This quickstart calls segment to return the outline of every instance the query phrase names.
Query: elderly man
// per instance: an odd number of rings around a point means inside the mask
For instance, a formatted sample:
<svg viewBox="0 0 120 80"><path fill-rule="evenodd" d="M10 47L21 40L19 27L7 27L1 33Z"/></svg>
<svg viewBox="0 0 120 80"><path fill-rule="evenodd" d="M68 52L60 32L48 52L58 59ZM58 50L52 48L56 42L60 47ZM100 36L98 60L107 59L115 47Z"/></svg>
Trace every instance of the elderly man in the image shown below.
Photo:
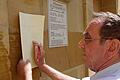
<svg viewBox="0 0 120 80"><path fill-rule="evenodd" d="M82 48L84 51L84 58L86 66L92 70L93 71L97 73L91 77L85 78L82 79L85 80L119 80L120 78L120 40L120 16L109 12L102 12L100 13L95 13L95 15L93 19L90 22L85 30L83 34L83 38L80 40L79 44L79 48ZM52 68L45 63L44 62L44 53L42 48L41 50L41 45L35 42L34 43L35 55L35 59L37 66L38 64L39 69L40 69L44 72L54 80L80 80L75 78L74 78L61 73L58 71Z"/></svg>

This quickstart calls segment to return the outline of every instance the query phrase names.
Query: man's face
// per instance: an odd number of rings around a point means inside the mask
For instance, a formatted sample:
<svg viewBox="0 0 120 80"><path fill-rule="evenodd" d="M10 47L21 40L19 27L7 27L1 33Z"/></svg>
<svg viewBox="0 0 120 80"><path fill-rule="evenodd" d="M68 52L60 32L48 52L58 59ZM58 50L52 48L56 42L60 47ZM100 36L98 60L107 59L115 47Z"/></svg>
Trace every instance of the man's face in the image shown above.
<svg viewBox="0 0 120 80"><path fill-rule="evenodd" d="M83 34L83 38L79 43L79 47L83 49L84 53L84 57L86 65L92 70L96 72L103 64L106 60L104 56L105 56L104 54L105 52L104 43L102 43L104 44L100 43L100 38L101 38L99 34L99 32L103 23L101 19L95 18L97 19L93 19L89 24Z"/></svg>

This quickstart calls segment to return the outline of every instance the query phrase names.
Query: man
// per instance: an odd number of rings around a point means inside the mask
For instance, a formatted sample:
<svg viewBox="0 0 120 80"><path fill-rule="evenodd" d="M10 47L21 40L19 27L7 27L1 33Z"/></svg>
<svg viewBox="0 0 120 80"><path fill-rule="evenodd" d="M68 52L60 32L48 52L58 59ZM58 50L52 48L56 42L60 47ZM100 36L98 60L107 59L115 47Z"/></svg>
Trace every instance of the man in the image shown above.
<svg viewBox="0 0 120 80"><path fill-rule="evenodd" d="M96 74L89 78L90 77L82 79L85 80L119 80L120 78L120 40L120 16L109 12L104 12L100 13L96 13L94 17L90 22L85 30L83 34L83 38L79 43L79 47L83 49L84 51L84 57L86 66L88 66L92 71L96 72ZM35 42L34 43L35 57L35 61L39 68L54 80L78 80L74 78L63 74L59 72L47 65L44 61L44 53L42 48L41 50L41 45Z"/></svg>

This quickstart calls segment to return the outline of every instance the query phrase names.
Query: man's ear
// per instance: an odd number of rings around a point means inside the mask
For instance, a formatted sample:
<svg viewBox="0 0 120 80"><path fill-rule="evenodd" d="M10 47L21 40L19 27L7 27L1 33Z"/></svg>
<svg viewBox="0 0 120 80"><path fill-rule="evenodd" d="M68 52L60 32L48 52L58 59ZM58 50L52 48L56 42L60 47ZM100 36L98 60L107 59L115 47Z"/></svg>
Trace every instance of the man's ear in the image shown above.
<svg viewBox="0 0 120 80"><path fill-rule="evenodd" d="M118 53L120 49L120 41L117 39L114 39L110 40L106 40L105 44L105 48L107 52L106 53L107 58L108 57L112 57L113 56L117 54L115 53Z"/></svg>

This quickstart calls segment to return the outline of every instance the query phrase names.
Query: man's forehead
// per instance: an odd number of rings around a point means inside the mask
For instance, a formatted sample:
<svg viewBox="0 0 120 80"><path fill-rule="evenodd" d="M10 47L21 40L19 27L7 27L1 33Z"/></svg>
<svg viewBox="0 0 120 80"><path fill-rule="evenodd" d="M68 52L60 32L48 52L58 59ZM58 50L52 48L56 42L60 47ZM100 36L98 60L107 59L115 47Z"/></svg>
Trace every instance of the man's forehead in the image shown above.
<svg viewBox="0 0 120 80"><path fill-rule="evenodd" d="M92 25L96 25L103 24L103 20L105 19L99 18L95 18L91 20L89 24L89 26Z"/></svg>
<svg viewBox="0 0 120 80"><path fill-rule="evenodd" d="M98 18L93 18L95 19L91 20L84 32L83 34L86 36L93 36L94 34L94 37L99 35L99 31L102 25L103 25L103 21L102 20Z"/></svg>
<svg viewBox="0 0 120 80"><path fill-rule="evenodd" d="M90 21L86 29L84 30L87 31L88 30L93 31L97 29L100 29L102 27L104 20L100 18L94 18L94 19Z"/></svg>

